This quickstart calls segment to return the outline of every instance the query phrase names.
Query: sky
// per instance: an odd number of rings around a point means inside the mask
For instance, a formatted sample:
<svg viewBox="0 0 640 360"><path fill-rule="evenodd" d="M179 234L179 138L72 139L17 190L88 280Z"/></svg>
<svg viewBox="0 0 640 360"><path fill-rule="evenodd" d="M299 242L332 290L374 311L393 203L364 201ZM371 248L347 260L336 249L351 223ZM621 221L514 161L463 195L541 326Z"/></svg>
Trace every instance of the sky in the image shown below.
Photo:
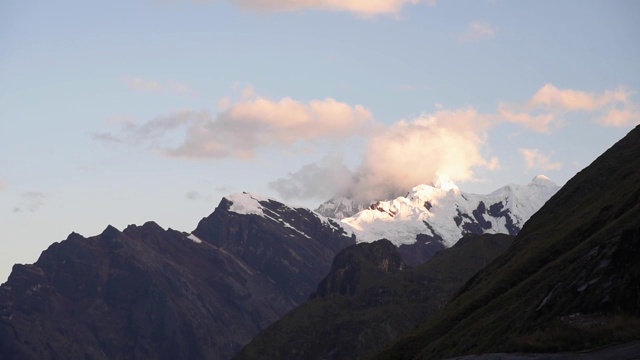
<svg viewBox="0 0 640 360"><path fill-rule="evenodd" d="M201 218L211 214L223 196L245 190L311 209L335 195L376 201L407 192L414 186L448 176L464 191L485 194L509 183L527 184L537 174L545 174L560 186L640 123L640 21L640 1L392 0L183 0L93 1L7 0L0 2L0 282L6 280L14 263L33 263L50 244L64 240L73 231L89 237L98 234L109 224L120 228L152 220L167 228L191 232Z"/></svg>

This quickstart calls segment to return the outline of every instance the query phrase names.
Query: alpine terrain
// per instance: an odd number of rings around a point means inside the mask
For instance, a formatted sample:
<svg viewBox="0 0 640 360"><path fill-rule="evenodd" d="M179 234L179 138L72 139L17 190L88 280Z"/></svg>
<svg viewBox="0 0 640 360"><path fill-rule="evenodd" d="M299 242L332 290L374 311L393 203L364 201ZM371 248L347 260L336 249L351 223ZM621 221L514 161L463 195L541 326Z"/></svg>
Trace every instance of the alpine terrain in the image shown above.
<svg viewBox="0 0 640 360"><path fill-rule="evenodd" d="M640 125L589 165L577 174L527 222L508 250L468 281L458 293L436 317L377 356L378 359L437 359L467 354L493 352L547 352L570 351L593 348L640 339ZM640 358L640 354L636 353L627 359Z"/></svg>
<svg viewBox="0 0 640 360"><path fill-rule="evenodd" d="M65 241L51 245L33 265L15 265L8 281L0 286L0 346L2 359L42 358L159 358L230 359L256 334L305 301L316 290L315 298L324 298L338 287L340 295L358 296L370 286L366 270L346 271L352 277L340 278L339 285L328 278L325 290L317 285L329 272L332 264L350 263L333 257L349 245L387 238L385 252L393 253L394 259L376 279L406 268L424 263L438 251L451 247L464 235L501 233L515 234L522 225L558 188L547 179L538 177L527 186L509 185L489 195L466 194L448 181L416 187L404 197L376 203L351 217L340 220L328 218L307 209L291 207L274 200L247 193L234 194L223 199L211 215L203 219L192 233L166 229L151 221L139 227L132 225L121 231L109 225L100 235L86 238L73 232ZM472 274L497 254L499 246L475 260L469 255L469 267L445 276L450 282L441 293L439 284L425 290L431 294L438 291L437 301L426 300L424 292L398 304L426 302L412 321L389 327L393 333L374 338L378 348L413 327L440 308L448 296ZM377 301L368 293L365 304ZM415 279L428 278L432 275L415 275Z"/></svg>
<svg viewBox="0 0 640 360"><path fill-rule="evenodd" d="M499 233L513 235L517 234L525 223L560 187L543 175L539 175L526 185L507 185L487 195L480 195L463 192L448 178L442 177L432 185L417 185L406 195L390 201L375 202L366 209L350 217L340 220L344 227L353 231L358 242L370 242L380 239L387 239L397 246L407 265L416 266L423 263L438 251L452 246L466 234L494 234ZM332 215L325 210L324 214Z"/></svg>

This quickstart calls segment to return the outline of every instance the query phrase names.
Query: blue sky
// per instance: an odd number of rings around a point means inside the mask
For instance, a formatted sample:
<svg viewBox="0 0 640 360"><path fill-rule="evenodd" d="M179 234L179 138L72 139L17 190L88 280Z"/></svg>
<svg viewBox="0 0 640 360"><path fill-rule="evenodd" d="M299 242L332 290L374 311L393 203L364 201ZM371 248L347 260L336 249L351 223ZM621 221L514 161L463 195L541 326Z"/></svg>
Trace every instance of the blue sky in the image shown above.
<svg viewBox="0 0 640 360"><path fill-rule="evenodd" d="M430 183L443 174L452 177L463 191L487 193L507 183L526 183L542 172L561 185L640 122L640 44L639 3L635 1L542 1L298 0L222 0L216 1L156 0L92 2L80 1L7 1L0 3L0 229L0 282L6 278L13 263L32 263L47 246L75 231L87 236L98 234L108 223L120 228L153 220L166 227L190 232L201 218L211 213L223 195L244 190L311 207L338 193L370 199L403 192L420 183Z"/></svg>

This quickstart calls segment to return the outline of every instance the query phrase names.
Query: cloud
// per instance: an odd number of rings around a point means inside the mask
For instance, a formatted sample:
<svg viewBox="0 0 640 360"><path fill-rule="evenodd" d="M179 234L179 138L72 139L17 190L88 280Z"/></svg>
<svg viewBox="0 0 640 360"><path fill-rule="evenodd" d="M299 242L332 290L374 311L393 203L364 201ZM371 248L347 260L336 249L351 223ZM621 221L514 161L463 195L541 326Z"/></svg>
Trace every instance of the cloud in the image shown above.
<svg viewBox="0 0 640 360"><path fill-rule="evenodd" d="M100 132L96 133L91 133L91 138L98 141L106 143L121 143L124 141L120 138L119 138L111 133L107 132Z"/></svg>
<svg viewBox="0 0 640 360"><path fill-rule="evenodd" d="M45 198L47 198L47 195L43 193L34 191L26 192L21 195L21 201L19 205L13 208L13 212L22 212L27 211L32 212L36 212L44 203Z"/></svg>
<svg viewBox="0 0 640 360"><path fill-rule="evenodd" d="M195 97L199 96L199 93L187 85L182 83L168 82L170 83L162 83L154 80L139 78L141 77L127 77L125 76L120 78L130 89L138 91L149 92L160 94L168 94L166 93Z"/></svg>
<svg viewBox="0 0 640 360"><path fill-rule="evenodd" d="M4 189L6 186L4 182L0 179L0 191L4 190Z"/></svg>
<svg viewBox="0 0 640 360"><path fill-rule="evenodd" d="M456 181L470 181L474 179L474 169L479 168L495 169L499 166L497 158L489 158L483 154L483 148L486 142L486 131L491 124L489 118L479 113L473 108L454 110L441 110L431 114L425 114L415 119L402 121L390 126L380 126L370 137L361 163L355 171L351 171L338 159L325 160L318 164L309 164L285 178L279 179L269 185L285 198L300 197L298 198L345 196L350 197L362 202L379 199L391 198L405 193L417 184L434 182L441 176L447 176Z"/></svg>
<svg viewBox="0 0 640 360"><path fill-rule="evenodd" d="M331 156L325 158L318 163L313 163L302 166L298 171L289 173L287 177L278 179L269 183L269 187L273 189L286 200L294 198L300 199L319 198L328 198L345 191L349 186L355 176L350 169L346 166L342 157L338 156Z"/></svg>
<svg viewBox="0 0 640 360"><path fill-rule="evenodd" d="M477 171L499 169L499 160L491 155L487 144L488 132L501 124L512 123L537 132L545 132L559 126L566 114L586 113L601 126L625 126L639 121L637 107L631 100L632 92L621 88L597 93L558 88L549 83L536 91L528 100L518 103L499 103L495 111L483 114L471 107L451 110L438 105L433 113L426 113L415 118L384 125L373 120L372 112L360 105L350 105L331 98L302 101L287 97L272 99L260 95L251 86L243 88L234 85L235 96L226 97L218 103L219 112L213 115L206 111L184 110L143 122L127 118L110 119L109 124L115 131L92 134L93 138L100 141L146 147L166 156L188 159L250 159L267 150L291 151L307 145L339 145L356 136L365 141L364 152L359 165L349 168L339 156L328 157L319 162L309 164L268 184L285 199L340 196L349 196L361 202L392 197L403 194L417 184L434 182L440 176L447 176L457 182L477 181ZM564 166L536 149L520 149L528 167L546 170L556 170ZM186 197L195 200L200 195L194 192Z"/></svg>
<svg viewBox="0 0 640 360"><path fill-rule="evenodd" d="M498 29L490 25L489 23L481 21L474 21L469 24L466 32L459 36L458 40L462 43L478 41L485 40L495 37L498 33Z"/></svg>
<svg viewBox="0 0 640 360"><path fill-rule="evenodd" d="M605 126L622 127L632 126L640 124L640 111L635 107L631 107L624 109L612 108L605 113L599 120L600 124Z"/></svg>
<svg viewBox="0 0 640 360"><path fill-rule="evenodd" d="M360 200L380 199L403 193L417 184L435 182L439 176L445 175L456 181L468 181L474 179L474 168L496 169L499 165L497 158L487 158L483 153L483 148L486 142L486 131L491 124L489 119L472 108L456 110L442 110L408 121L401 121L377 133L370 139L361 165L356 174L356 180L348 191Z"/></svg>
<svg viewBox="0 0 640 360"><path fill-rule="evenodd" d="M232 3L246 10L262 12L282 12L311 10L343 12L348 12L367 17L386 14L397 14L407 5L414 5L423 2L430 6L435 6L438 0L228 0ZM217 0L194 0L198 2L212 2Z"/></svg>
<svg viewBox="0 0 640 360"><path fill-rule="evenodd" d="M606 90L600 94L570 89L560 89L552 84L546 84L533 95L531 99L523 103L501 103L498 107L498 113L505 121L519 123L532 130L539 132L548 132L554 127L559 126L567 114L582 112L595 114L597 121L600 125L622 127L640 124L640 111L637 105L630 99L634 93L623 88L619 88L615 90Z"/></svg>
<svg viewBox="0 0 640 360"><path fill-rule="evenodd" d="M168 156L192 159L253 158L259 149L270 148L286 149L302 141L332 141L363 133L372 123L372 113L360 105L350 105L330 98L303 102L286 97L276 101L256 95L254 91L246 88L242 90L242 98L235 102L229 98L225 100L223 111L212 117L207 111L198 112L187 110L151 120L142 124L128 123L121 124L117 135L111 132L91 134L94 139L107 142L120 142L132 145L146 144ZM165 136L187 134L178 146L166 147Z"/></svg>
<svg viewBox="0 0 640 360"><path fill-rule="evenodd" d="M563 162L552 162L549 157L541 153L539 149L520 148L519 151L523 155L527 169L538 169L547 171L552 170L560 170L563 166Z"/></svg>

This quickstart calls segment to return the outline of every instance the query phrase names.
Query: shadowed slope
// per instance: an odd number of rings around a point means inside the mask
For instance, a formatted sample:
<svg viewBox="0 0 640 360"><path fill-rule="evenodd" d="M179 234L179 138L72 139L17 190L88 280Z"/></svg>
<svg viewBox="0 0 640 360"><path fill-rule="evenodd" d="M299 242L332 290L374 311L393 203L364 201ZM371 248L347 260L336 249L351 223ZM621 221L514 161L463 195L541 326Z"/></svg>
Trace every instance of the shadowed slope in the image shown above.
<svg viewBox="0 0 640 360"><path fill-rule="evenodd" d="M350 246L338 254L334 260L331 271L319 285L315 297L289 313L256 337L235 359L361 359L366 358L396 338L414 329L443 307L449 297L471 276L506 249L512 240L512 236L500 234L492 235L467 235L451 248L443 250L426 263L416 268L405 268L396 247L386 240Z"/></svg>
<svg viewBox="0 0 640 360"><path fill-rule="evenodd" d="M141 226L130 226L121 232L110 225L101 235L86 238L74 233L64 241L51 245L33 265L15 265L9 280L0 287L0 359L228 359L238 352L254 335L306 299L329 269L334 254L354 241L338 229L305 209L294 209L274 201L264 201L260 206L273 208L268 217L231 211L232 202L224 198L213 214L202 220L192 235L163 229L152 221Z"/></svg>

